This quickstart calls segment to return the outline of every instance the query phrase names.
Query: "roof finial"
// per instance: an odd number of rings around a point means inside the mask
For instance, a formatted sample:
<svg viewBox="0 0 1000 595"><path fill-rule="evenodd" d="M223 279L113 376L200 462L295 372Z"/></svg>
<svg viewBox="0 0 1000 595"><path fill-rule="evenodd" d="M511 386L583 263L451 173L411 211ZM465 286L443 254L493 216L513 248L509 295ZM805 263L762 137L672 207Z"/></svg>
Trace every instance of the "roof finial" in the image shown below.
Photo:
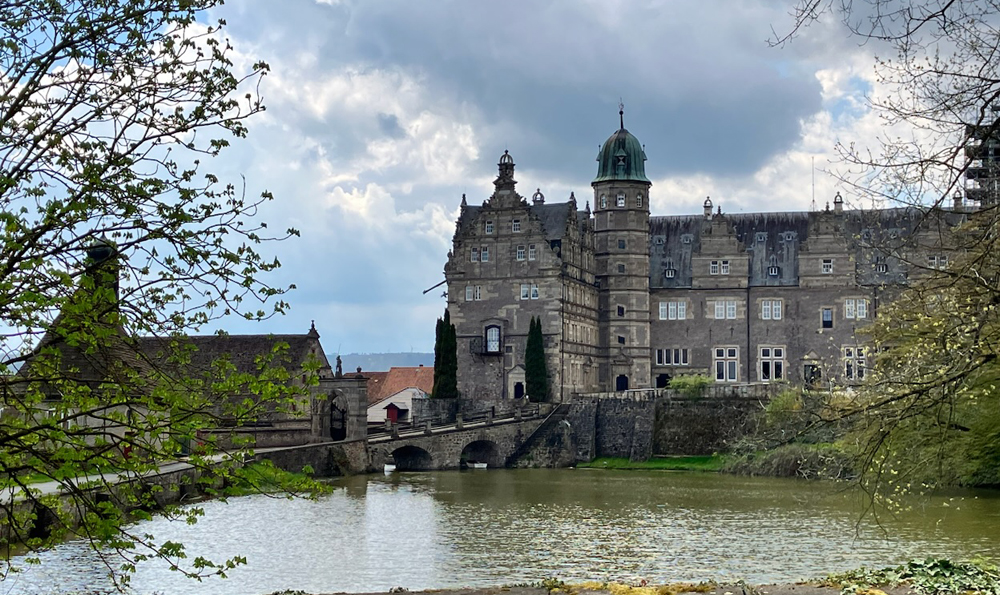
<svg viewBox="0 0 1000 595"><path fill-rule="evenodd" d="M620 98L619 104L620 126L621 129L624 129L623 116L624 109L624 105L622 99Z"/></svg>

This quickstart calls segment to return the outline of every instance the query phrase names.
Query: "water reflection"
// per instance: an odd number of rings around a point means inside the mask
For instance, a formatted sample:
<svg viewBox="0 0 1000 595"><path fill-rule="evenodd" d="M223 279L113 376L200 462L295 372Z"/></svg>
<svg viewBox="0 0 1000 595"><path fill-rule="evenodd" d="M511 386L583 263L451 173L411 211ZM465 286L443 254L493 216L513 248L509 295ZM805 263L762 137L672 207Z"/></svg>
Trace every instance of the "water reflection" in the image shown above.
<svg viewBox="0 0 1000 595"><path fill-rule="evenodd" d="M918 556L1000 557L1000 534L989 530L1000 516L1000 501L996 494L963 492L964 499L937 498L915 502L916 511L883 521L882 527L868 521L858 524L860 496L835 484L701 474L550 470L510 470L482 472L437 472L351 478L338 482L335 492L315 502L258 496L205 504L205 516L195 527L156 519L138 529L187 544L191 553L217 559L245 554L250 565L233 572L230 579L192 583L158 563L143 564L132 583L136 593L249 595L287 589L321 592L386 590L397 585L413 589L520 582L555 576L568 580L627 580L642 577L657 581L745 578L752 582L788 581L863 565L885 565ZM0 585L0 592L24 594L106 590L108 585L98 558L81 543L67 543L42 556L44 564Z"/></svg>

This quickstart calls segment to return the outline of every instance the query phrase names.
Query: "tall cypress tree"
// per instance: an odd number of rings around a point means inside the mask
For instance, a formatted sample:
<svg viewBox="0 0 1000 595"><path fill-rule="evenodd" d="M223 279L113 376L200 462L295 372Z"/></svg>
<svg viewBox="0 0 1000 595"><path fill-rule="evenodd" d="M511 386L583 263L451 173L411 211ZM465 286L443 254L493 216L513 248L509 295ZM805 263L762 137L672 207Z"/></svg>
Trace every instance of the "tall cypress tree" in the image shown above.
<svg viewBox="0 0 1000 595"><path fill-rule="evenodd" d="M526 390L530 399L534 401L547 401L549 397L549 381L545 358L541 319L533 316L530 322L525 352L525 370Z"/></svg>
<svg viewBox="0 0 1000 595"><path fill-rule="evenodd" d="M450 322L450 312L446 308L443 319L438 320L437 337L435 351L435 382L432 396L436 398L458 398L457 379L457 337L455 325Z"/></svg>

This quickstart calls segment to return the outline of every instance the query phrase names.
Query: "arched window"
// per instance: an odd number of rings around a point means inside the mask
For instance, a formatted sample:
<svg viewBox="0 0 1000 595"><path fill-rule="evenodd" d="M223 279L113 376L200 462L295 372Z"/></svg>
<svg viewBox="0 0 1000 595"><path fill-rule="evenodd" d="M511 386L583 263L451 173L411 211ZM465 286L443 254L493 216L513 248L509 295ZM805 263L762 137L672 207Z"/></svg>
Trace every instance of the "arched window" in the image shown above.
<svg viewBox="0 0 1000 595"><path fill-rule="evenodd" d="M600 208L605 209L603 208L607 208L607 196L602 194L600 197Z"/></svg>
<svg viewBox="0 0 1000 595"><path fill-rule="evenodd" d="M643 204L643 197L641 193L636 195L636 207L638 208L642 208Z"/></svg>
<svg viewBox="0 0 1000 595"><path fill-rule="evenodd" d="M485 333L485 339L486 347L485 351L488 353L500 353L501 349L501 338L500 327L496 325L486 326Z"/></svg>

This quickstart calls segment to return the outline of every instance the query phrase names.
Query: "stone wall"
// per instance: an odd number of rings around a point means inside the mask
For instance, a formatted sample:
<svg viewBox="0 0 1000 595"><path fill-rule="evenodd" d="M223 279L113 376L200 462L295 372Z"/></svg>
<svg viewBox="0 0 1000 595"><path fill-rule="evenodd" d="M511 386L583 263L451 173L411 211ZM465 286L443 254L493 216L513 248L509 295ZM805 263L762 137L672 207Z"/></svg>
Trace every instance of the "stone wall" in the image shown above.
<svg viewBox="0 0 1000 595"><path fill-rule="evenodd" d="M316 477L332 477L362 473L369 470L369 452L366 440L354 440L336 443L306 445L274 452L258 453L255 458L270 460L275 466L290 472L299 472L307 466L311 467Z"/></svg>
<svg viewBox="0 0 1000 595"><path fill-rule="evenodd" d="M312 437L312 431L310 427L304 426L300 427L241 427L228 429L222 428L207 430L199 430L198 435L198 442L211 442L215 444L215 448L226 450L249 447L254 448L264 448L294 446L309 443Z"/></svg>
<svg viewBox="0 0 1000 595"><path fill-rule="evenodd" d="M451 423L455 421L455 417L460 407L460 399L426 398L428 399L414 399L411 406L412 408L411 416L413 425L420 425L428 421L435 423Z"/></svg>
<svg viewBox="0 0 1000 595"><path fill-rule="evenodd" d="M700 399L663 397L656 400L656 414L653 429L652 453L667 455L705 455L726 450L738 439L753 430L753 415L761 410L763 402L757 399L736 397L712 399Z"/></svg>
<svg viewBox="0 0 1000 595"><path fill-rule="evenodd" d="M572 429L574 446L575 462L586 462L596 458L596 419L599 400L595 398L578 398L572 401L567 419Z"/></svg>
<svg viewBox="0 0 1000 595"><path fill-rule="evenodd" d="M647 398L619 398L599 400L595 421L595 439L596 457L624 457L633 460L644 460L650 457L652 452L652 420L655 415L655 400Z"/></svg>

